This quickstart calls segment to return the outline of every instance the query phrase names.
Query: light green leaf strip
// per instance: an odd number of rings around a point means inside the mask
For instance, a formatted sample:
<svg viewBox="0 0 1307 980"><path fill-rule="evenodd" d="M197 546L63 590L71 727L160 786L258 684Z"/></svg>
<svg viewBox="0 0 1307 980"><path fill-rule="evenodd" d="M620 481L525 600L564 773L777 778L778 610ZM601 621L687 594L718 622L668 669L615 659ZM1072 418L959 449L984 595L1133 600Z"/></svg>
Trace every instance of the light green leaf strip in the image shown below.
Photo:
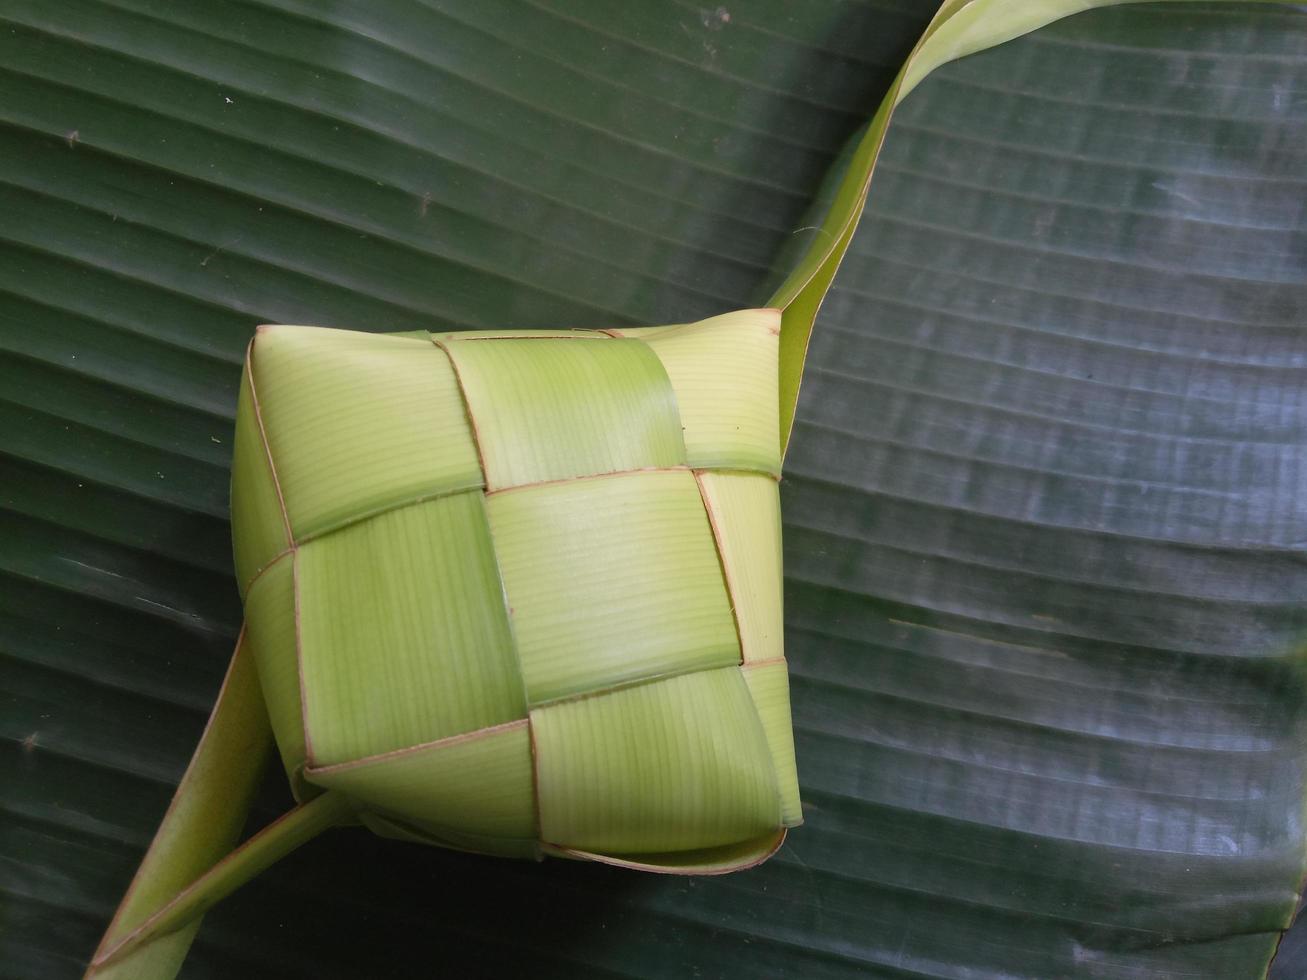
<svg viewBox="0 0 1307 980"><path fill-rule="evenodd" d="M783 659L742 665L741 670L763 725L776 773L781 810L781 820L785 827L795 827L803 822L796 765L790 704L788 670Z"/></svg>
<svg viewBox="0 0 1307 980"><path fill-rule="evenodd" d="M1186 0L972 0L958 9L954 10L928 28L928 39L905 65L897 91L892 93L895 103L902 101L931 71L946 63L987 49L1017 38L1066 17L1097 8L1144 2L1186 2ZM1235 3L1293 3L1297 0L1229 0Z"/></svg>
<svg viewBox="0 0 1307 980"><path fill-rule="evenodd" d="M315 793L303 783L302 772L306 756L296 642L294 554L287 552L265 569L252 583L245 600L247 640L256 664L261 688L283 763L296 799L302 801Z"/></svg>
<svg viewBox="0 0 1307 980"><path fill-rule="evenodd" d="M238 585L242 598L257 574L291 546L290 531L256 411L247 356L246 368L242 373L239 393L231 478L232 524L241 530L233 536L233 551Z"/></svg>
<svg viewBox="0 0 1307 980"><path fill-rule="evenodd" d="M166 942L175 934L186 935L204 912L271 865L326 830L353 822L353 804L344 795L327 793L289 811L228 854L180 891L174 898L115 945L98 953L91 967L129 964L136 951L161 938ZM129 973L131 977L140 978L141 973Z"/></svg>
<svg viewBox="0 0 1307 980"><path fill-rule="evenodd" d="M773 660L783 656L783 617L781 529L778 487L776 481L764 474L704 471L696 474L703 500L712 521L738 627L743 662Z"/></svg>
<svg viewBox="0 0 1307 980"><path fill-rule="evenodd" d="M315 784L353 796L405 823L420 825L437 819L442 832L471 834L483 838L532 839L537 832L532 753L527 719L352 763L309 770L307 775Z"/></svg>
<svg viewBox="0 0 1307 980"><path fill-rule="evenodd" d="M566 340L533 338L439 341L454 363L484 463L487 487L491 490L612 472L685 465L685 452L674 394L661 363L643 343L598 334Z"/></svg>
<svg viewBox="0 0 1307 980"><path fill-rule="evenodd" d="M781 317L779 309L737 311L691 324L633 332L659 357L674 390L684 432L688 465L695 468L758 470L779 476L780 460L775 437L776 419L777 362Z"/></svg>
<svg viewBox="0 0 1307 980"><path fill-rule="evenodd" d="M667 853L633 854L602 854L571 848L546 846L545 851L558 856L598 862L639 871L683 875L718 875L748 869L764 862L779 850L786 837L786 829L781 829L757 838L719 847Z"/></svg>
<svg viewBox="0 0 1307 980"><path fill-rule="evenodd" d="M437 333L413 332L404 335L419 336L440 344L447 341L486 340L495 339L601 339L615 335L607 331L580 329L558 330L534 329L529 330L517 329L507 330L468 330Z"/></svg>
<svg viewBox="0 0 1307 980"><path fill-rule="evenodd" d="M529 701L533 705L659 674L683 672L739 663L739 643L711 530L692 472L681 470L635 472L524 487L487 496L487 505Z"/></svg>
<svg viewBox="0 0 1307 980"><path fill-rule="evenodd" d="M782 458L789 444L809 340L816 316L854 234L867 197L873 172L896 106L934 69L948 62L995 46L1078 12L1143 0L945 0L918 42L856 146L830 206L805 253L769 301L783 311L780 345L780 449ZM1234 0L1238 2L1288 2L1292 0Z"/></svg>
<svg viewBox="0 0 1307 980"><path fill-rule="evenodd" d="M481 471L458 384L446 355L426 341L313 327L279 326L261 328L252 346L249 361L258 403L295 541L300 542L368 514L423 498L481 487ZM246 533L242 523L235 533Z"/></svg>
<svg viewBox="0 0 1307 980"><path fill-rule="evenodd" d="M344 763L524 718L526 707L481 491L443 497L384 512L301 545L297 553L302 684L310 765L317 767Z"/></svg>
<svg viewBox="0 0 1307 980"><path fill-rule="evenodd" d="M542 839L558 847L609 854L681 851L721 846L775 834L777 823L777 783L769 748L738 665L639 684L598 697L583 697L533 709L531 718L536 740Z"/></svg>
<svg viewBox="0 0 1307 980"><path fill-rule="evenodd" d="M829 209L807 250L771 299L769 304L783 310L779 370L780 452L783 457L790 438L808 344L816 315L850 242L865 203L870 181L906 72L921 55L932 34L955 13L969 2L981 3L985 0L945 0L906 62L856 147Z"/></svg>
<svg viewBox="0 0 1307 980"><path fill-rule="evenodd" d="M272 749L272 741L249 644L241 636L209 721L160 827L98 949L96 959L102 958L229 852L238 839L266 761ZM181 929L108 965L93 963L86 976L100 980L168 980L176 974L200 923L197 917Z"/></svg>

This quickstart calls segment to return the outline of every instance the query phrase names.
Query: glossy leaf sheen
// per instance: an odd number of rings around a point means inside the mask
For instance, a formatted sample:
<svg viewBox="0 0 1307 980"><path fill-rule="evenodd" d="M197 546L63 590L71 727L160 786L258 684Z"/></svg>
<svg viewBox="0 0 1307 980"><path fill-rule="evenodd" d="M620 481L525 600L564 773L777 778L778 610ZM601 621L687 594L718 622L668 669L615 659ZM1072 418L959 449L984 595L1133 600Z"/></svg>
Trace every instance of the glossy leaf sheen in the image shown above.
<svg viewBox="0 0 1307 980"><path fill-rule="evenodd" d="M1169 7L1096 11L937 71L900 106L864 221L818 324L785 487L788 648L807 824L760 870L693 883L585 865L497 862L343 833L313 844L208 916L183 976L349 976L374 970L376 950L470 974L561 976L1026 976L1259 977L1298 887L1302 856L1301 455L1304 280L1302 189L1307 33L1293 10ZM841 142L866 117L931 5L639 5L612 19L599 3L359 5L324 15L317 6L4 1L0 37L0 343L4 352L0 661L5 925L0 960L17 977L76 976L123 889L197 739L239 620L225 533L226 471L240 355L257 321L310 322L393 330L685 321L751 303Z"/></svg>

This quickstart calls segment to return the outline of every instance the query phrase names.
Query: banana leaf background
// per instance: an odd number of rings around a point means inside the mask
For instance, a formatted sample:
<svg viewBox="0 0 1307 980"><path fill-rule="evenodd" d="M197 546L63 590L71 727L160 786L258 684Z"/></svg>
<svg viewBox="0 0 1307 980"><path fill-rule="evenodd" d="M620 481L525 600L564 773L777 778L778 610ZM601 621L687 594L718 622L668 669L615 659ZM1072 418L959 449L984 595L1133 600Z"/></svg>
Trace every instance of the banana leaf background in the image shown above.
<svg viewBox="0 0 1307 980"><path fill-rule="evenodd" d="M768 865L717 880L661 878L562 862L520 864L395 844L347 830L315 841L208 914L183 977L501 976L891 978L1262 977L1302 886L1307 759L1307 494L1307 13L1289 6L1182 3L1092 10L937 70L898 109L859 230L817 324L784 484L788 642L806 823ZM681 322L764 301L814 226L841 159L934 10L929 0L606 4L596 0L200 3L189 0L0 0L0 977L77 977L145 849L199 735L240 623L225 512L239 359L258 322L312 323L375 331ZM1270 976L1290 980L1307 974L1307 936L1290 931ZM289 793L270 776L252 824L285 810Z"/></svg>

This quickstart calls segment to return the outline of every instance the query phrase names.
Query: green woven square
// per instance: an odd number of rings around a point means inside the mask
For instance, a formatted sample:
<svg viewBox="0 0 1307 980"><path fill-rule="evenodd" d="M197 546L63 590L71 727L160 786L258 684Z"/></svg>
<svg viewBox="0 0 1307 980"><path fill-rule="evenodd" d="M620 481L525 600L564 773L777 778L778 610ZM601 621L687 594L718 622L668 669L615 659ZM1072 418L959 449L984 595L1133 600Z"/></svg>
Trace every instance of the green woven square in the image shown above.
<svg viewBox="0 0 1307 980"><path fill-rule="evenodd" d="M525 487L489 496L488 510L529 702L535 704L650 677L740 663L740 647L712 531L693 475L687 470L637 472ZM650 580L667 584L662 588L645 588Z"/></svg>
<svg viewBox="0 0 1307 980"><path fill-rule="evenodd" d="M673 327L615 331L381 336L305 327L264 328L251 346L239 410L233 478L233 527L250 639L280 751L298 797L334 791L356 802L361 822L387 836L517 857L550 853L663 870L716 872L757 862L776 848L786 827L801 823L782 647L776 366L779 313L761 309Z"/></svg>
<svg viewBox="0 0 1307 980"><path fill-rule="evenodd" d="M396 820L433 835L471 834L508 840L530 840L537 835L531 731L525 719L480 733L457 736L414 748L354 762L314 769L314 783L364 799Z"/></svg>
<svg viewBox="0 0 1307 980"><path fill-rule="evenodd" d="M524 718L525 701L480 492L451 495L384 512L302 545L297 556L300 661L308 750L315 766L331 765L429 742Z"/></svg>
<svg viewBox="0 0 1307 980"><path fill-rule="evenodd" d="M755 395L767 386L776 391L778 368L779 315L774 309L732 313L691 324L620 331L622 335L642 339L663 364L677 397L679 412L684 427L688 465L697 469L755 470L779 476L781 464L774 399L766 402Z"/></svg>
<svg viewBox="0 0 1307 980"><path fill-rule="evenodd" d="M249 364L259 421L265 433L294 539L301 541L371 513L425 497L479 487L484 483L458 382L445 354L431 344L415 339L319 328L275 327L262 329L251 349Z"/></svg>
<svg viewBox="0 0 1307 980"><path fill-rule="evenodd" d="M621 854L670 852L723 845L764 835L779 825L777 777L763 728L739 669L733 666L669 678L612 692L606 696L576 699L535 709L530 717L536 734L542 839L584 851Z"/></svg>
<svg viewBox="0 0 1307 980"><path fill-rule="evenodd" d="M529 338L452 340L441 342L456 367L483 460L487 486L491 490L606 473L684 465L686 460L675 396L663 366L646 344L596 334L572 338Z"/></svg>

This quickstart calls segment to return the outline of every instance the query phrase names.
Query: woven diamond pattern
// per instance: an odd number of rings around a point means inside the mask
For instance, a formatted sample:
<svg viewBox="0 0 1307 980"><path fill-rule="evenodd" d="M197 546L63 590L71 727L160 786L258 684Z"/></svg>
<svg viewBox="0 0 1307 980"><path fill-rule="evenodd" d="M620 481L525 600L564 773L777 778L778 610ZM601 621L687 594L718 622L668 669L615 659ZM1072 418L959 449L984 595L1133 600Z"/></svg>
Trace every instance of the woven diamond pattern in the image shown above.
<svg viewBox="0 0 1307 980"><path fill-rule="evenodd" d="M659 870L715 872L753 863L775 850L785 828L801 822L782 647L776 372L779 313L760 309L678 326L635 330L381 335L308 327L263 327L250 348L239 406L232 497L236 560L250 637L282 759L299 799L333 788L359 801L362 820L379 833L469 850L526 857L555 853Z"/></svg>

